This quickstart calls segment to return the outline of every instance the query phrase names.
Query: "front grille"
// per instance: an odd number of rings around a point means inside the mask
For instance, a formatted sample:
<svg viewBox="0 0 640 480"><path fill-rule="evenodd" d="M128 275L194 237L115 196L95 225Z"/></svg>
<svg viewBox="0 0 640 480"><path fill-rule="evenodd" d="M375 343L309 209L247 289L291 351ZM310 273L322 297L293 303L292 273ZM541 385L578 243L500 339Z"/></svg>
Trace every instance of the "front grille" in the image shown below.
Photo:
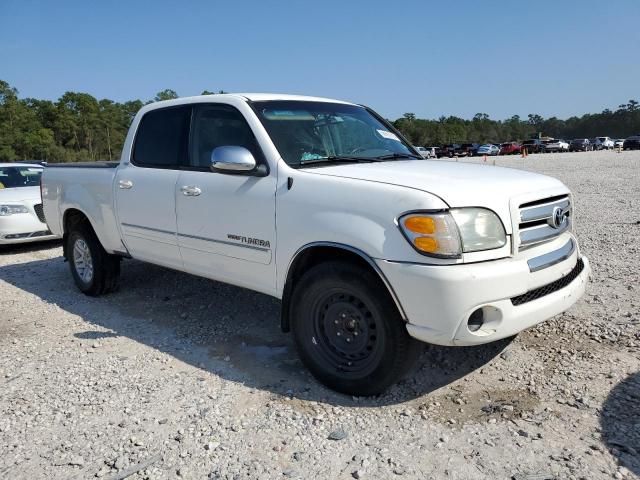
<svg viewBox="0 0 640 480"><path fill-rule="evenodd" d="M511 301L514 306L518 306L543 297L559 290L567 286L580 275L584 268L584 264L583 259L579 258L576 265L570 273L563 277L553 282L518 296L511 298Z"/></svg>
<svg viewBox="0 0 640 480"><path fill-rule="evenodd" d="M541 243L553 240L571 227L571 201L569 195L562 195L525 203L519 206L518 249L522 250ZM559 208L563 220L559 225L554 223L554 215Z"/></svg>
<svg viewBox="0 0 640 480"><path fill-rule="evenodd" d="M43 205L44 204L37 204L35 205L34 206L34 210L37 216L40 221L41 222L46 224L46 219L44 214Z"/></svg>

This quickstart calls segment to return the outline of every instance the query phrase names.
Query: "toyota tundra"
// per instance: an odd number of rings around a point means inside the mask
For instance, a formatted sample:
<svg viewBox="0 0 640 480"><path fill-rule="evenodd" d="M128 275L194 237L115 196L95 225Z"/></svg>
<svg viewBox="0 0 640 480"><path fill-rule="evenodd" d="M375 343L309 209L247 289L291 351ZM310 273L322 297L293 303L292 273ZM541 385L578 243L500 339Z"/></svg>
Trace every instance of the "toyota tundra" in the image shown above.
<svg viewBox="0 0 640 480"><path fill-rule="evenodd" d="M292 332L302 361L321 382L338 391L358 396L380 394L408 371L418 356L420 342L452 346L477 345L509 337L567 310L583 295L590 270L588 259L581 254L573 229L575 205L570 190L557 179L516 169L424 159L396 129L370 108L346 102L312 97L258 94L222 94L158 102L143 107L132 122L119 162L52 165L44 171L42 186L45 216L52 234L64 236L64 254L77 287L87 295L101 295L116 290L122 258L132 258L258 291L281 299L281 329Z"/></svg>

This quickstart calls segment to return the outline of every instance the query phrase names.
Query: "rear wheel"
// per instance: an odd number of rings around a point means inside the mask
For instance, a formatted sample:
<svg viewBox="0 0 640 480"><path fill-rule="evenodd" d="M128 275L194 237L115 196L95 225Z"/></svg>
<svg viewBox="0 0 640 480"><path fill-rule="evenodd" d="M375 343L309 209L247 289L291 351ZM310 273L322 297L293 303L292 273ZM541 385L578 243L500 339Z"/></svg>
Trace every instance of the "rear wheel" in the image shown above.
<svg viewBox="0 0 640 480"><path fill-rule="evenodd" d="M314 267L304 274L293 292L291 310L291 324L299 354L303 362L316 378L331 389L350 395L365 396L380 394L410 370L419 356L421 344L410 336L400 315L388 292L375 273L362 267L344 262L328 262Z"/></svg>
<svg viewBox="0 0 640 480"><path fill-rule="evenodd" d="M83 293L92 296L97 296L114 291L118 288L120 269L120 258L109 254L105 251L92 229L85 224L79 224L69 233L67 238L66 253L72 275L77 286Z"/></svg>

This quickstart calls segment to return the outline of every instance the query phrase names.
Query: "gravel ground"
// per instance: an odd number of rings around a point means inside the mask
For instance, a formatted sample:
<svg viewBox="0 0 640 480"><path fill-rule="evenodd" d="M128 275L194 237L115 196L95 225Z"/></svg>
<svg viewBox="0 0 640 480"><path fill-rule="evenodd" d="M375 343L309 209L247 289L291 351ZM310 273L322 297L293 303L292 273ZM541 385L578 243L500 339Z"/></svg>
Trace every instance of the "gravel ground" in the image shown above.
<svg viewBox="0 0 640 480"><path fill-rule="evenodd" d="M574 191L577 204L577 232L583 252L591 259L594 275L584 298L569 311L507 342L472 348L427 347L416 372L378 399L353 398L333 393L313 380L297 359L290 337L279 332L279 303L270 297L134 261L124 262L120 292L94 300L76 291L58 243L3 249L0 260L0 478L24 479L147 478L267 478L334 479L367 478L473 479L638 478L640 471L640 315L639 310L640 152L597 152L498 158L496 164L528 169L559 177Z"/></svg>

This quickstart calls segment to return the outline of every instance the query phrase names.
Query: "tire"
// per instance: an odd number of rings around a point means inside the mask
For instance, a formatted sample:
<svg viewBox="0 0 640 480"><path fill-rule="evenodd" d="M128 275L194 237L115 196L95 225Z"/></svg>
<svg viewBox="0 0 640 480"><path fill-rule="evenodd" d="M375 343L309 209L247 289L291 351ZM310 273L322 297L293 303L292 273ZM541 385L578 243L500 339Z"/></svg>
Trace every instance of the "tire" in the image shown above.
<svg viewBox="0 0 640 480"><path fill-rule="evenodd" d="M405 324L388 292L376 274L362 267L344 262L328 262L313 267L303 275L294 290L291 300L290 321L299 356L317 380L335 391L354 396L368 396L380 394L403 377L415 365L423 344L409 336Z"/></svg>
<svg viewBox="0 0 640 480"><path fill-rule="evenodd" d="M104 249L92 229L85 224L78 224L68 235L66 249L67 258L73 278L79 290L90 296L97 296L115 291L118 287L120 271L120 257L108 254Z"/></svg>

